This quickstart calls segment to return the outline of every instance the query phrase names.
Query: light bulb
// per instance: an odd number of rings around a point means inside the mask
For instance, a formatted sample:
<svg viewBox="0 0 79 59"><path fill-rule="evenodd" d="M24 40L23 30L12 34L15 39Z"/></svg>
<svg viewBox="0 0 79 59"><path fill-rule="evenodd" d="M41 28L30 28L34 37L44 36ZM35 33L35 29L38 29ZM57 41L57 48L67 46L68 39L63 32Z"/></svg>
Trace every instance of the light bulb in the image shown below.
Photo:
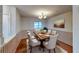
<svg viewBox="0 0 79 59"><path fill-rule="evenodd" d="M46 19L47 17L43 12L39 17L39 19Z"/></svg>
<svg viewBox="0 0 79 59"><path fill-rule="evenodd" d="M44 16L44 19L48 18L46 17L48 16Z"/></svg>

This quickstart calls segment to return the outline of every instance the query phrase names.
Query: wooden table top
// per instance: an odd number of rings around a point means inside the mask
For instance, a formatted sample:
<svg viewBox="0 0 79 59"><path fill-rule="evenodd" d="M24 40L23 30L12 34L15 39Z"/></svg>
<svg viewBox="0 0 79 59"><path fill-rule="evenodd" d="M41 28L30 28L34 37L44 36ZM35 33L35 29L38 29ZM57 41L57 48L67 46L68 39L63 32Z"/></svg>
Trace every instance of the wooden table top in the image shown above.
<svg viewBox="0 0 79 59"><path fill-rule="evenodd" d="M49 38L50 35L46 33L44 34L40 33L36 33L35 31L36 37L37 35L40 40L46 40L44 39Z"/></svg>
<svg viewBox="0 0 79 59"><path fill-rule="evenodd" d="M44 39L49 37L51 35L45 34L38 34L41 39Z"/></svg>

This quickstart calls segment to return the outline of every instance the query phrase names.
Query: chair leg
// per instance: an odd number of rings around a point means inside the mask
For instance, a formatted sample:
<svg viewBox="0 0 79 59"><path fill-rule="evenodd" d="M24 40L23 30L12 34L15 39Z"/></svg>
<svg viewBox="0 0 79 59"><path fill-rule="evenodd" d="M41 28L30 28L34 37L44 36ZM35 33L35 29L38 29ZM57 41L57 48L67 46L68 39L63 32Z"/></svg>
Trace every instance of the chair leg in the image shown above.
<svg viewBox="0 0 79 59"><path fill-rule="evenodd" d="M43 47L43 51L44 53L44 49Z"/></svg>
<svg viewBox="0 0 79 59"><path fill-rule="evenodd" d="M51 50L49 50L49 53L51 53Z"/></svg>
<svg viewBox="0 0 79 59"><path fill-rule="evenodd" d="M30 47L30 53L32 53L32 47Z"/></svg>
<svg viewBox="0 0 79 59"><path fill-rule="evenodd" d="M54 49L54 53L56 53L55 48Z"/></svg>
<svg viewBox="0 0 79 59"><path fill-rule="evenodd" d="M41 47L39 47L39 50L41 50Z"/></svg>

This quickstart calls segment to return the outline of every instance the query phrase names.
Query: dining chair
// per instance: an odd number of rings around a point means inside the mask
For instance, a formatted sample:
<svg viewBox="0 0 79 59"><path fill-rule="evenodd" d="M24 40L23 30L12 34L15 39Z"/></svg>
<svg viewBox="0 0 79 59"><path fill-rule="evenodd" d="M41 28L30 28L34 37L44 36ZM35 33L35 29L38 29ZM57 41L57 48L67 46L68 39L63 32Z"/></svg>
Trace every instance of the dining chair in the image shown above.
<svg viewBox="0 0 79 59"><path fill-rule="evenodd" d="M52 51L50 50L54 50L55 53L56 51L55 52L56 45L58 34L54 35L50 35L50 37L49 41L44 42L43 44L48 51L49 49L49 53Z"/></svg>
<svg viewBox="0 0 79 59"><path fill-rule="evenodd" d="M58 33L57 32L56 30L52 30L52 34L54 35Z"/></svg>
<svg viewBox="0 0 79 59"><path fill-rule="evenodd" d="M31 33L31 32L26 33L28 34L29 40L30 52L31 53L32 52L32 48L36 47L40 45L40 41L37 40Z"/></svg>
<svg viewBox="0 0 79 59"><path fill-rule="evenodd" d="M51 34L52 30L48 30L48 34Z"/></svg>

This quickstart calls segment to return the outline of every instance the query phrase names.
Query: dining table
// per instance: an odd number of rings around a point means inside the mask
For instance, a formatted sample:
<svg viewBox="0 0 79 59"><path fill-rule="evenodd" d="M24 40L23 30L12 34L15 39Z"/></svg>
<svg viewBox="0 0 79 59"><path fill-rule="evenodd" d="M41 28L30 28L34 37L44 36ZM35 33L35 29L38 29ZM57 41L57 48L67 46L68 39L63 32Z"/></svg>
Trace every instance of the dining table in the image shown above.
<svg viewBox="0 0 79 59"><path fill-rule="evenodd" d="M34 32L34 33L37 38L37 40L39 40L41 44L40 45L41 48L44 48L43 42L48 41L50 39L50 35L47 33L39 33L41 32L38 33Z"/></svg>

